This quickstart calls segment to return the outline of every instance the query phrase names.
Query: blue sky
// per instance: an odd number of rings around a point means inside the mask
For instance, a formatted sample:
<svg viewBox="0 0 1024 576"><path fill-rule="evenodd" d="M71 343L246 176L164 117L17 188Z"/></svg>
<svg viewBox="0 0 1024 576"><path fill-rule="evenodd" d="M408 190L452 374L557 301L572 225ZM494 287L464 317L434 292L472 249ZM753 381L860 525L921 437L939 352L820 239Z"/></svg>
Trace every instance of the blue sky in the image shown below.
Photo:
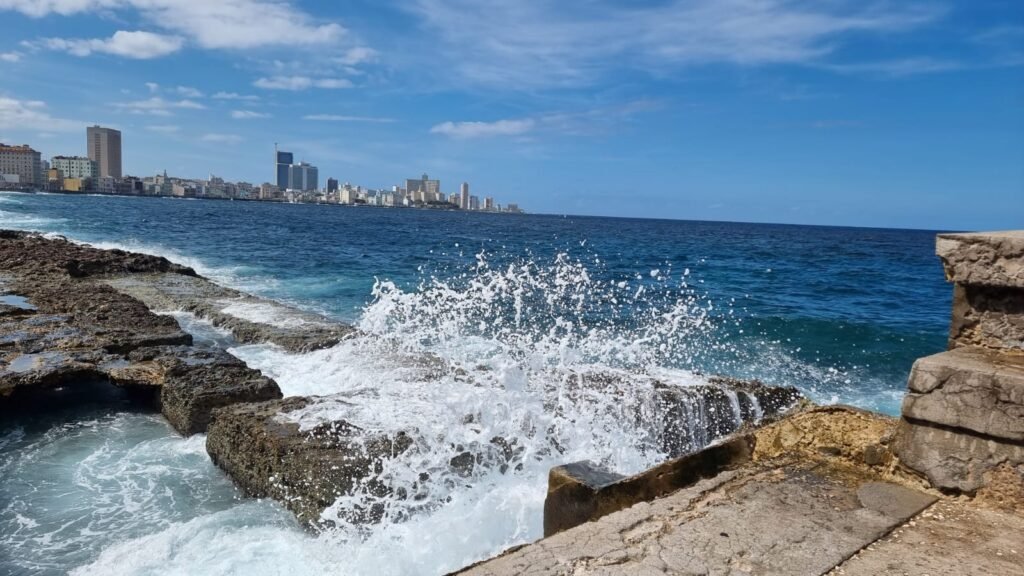
<svg viewBox="0 0 1024 576"><path fill-rule="evenodd" d="M1010 228L1024 226L1024 2L1013 0L926 2L898 1L645 0L639 1L432 0L327 2L254 0L0 0L0 141L31 144L45 155L85 153L85 125L97 122L123 130L125 170L132 174L214 175L257 183L272 179L273 142L339 180L382 188L428 171L449 193L468 180L474 193L518 203L532 212L951 229Z"/></svg>

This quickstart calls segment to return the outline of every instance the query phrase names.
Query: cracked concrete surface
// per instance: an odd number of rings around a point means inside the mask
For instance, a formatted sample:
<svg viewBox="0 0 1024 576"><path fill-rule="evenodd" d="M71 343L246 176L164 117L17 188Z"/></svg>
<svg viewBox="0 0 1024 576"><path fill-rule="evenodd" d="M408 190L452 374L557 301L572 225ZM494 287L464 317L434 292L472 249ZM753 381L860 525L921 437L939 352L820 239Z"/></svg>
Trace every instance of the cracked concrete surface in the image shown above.
<svg viewBox="0 0 1024 576"><path fill-rule="evenodd" d="M722 574L823 574L880 538L935 501L932 496L900 486L842 474L826 467L785 466L777 468L756 466L740 471L729 471L650 503L642 503L466 569L462 575L507 575Z"/></svg>

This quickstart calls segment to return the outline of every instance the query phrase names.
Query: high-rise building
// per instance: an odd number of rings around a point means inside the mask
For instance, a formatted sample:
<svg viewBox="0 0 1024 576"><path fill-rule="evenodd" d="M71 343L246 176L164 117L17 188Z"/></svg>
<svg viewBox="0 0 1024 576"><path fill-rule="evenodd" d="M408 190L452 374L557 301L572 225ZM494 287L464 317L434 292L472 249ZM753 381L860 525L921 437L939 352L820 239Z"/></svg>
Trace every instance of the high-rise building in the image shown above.
<svg viewBox="0 0 1024 576"><path fill-rule="evenodd" d="M496 206L493 197L486 197L484 200L484 210L490 211L495 210Z"/></svg>
<svg viewBox="0 0 1024 576"><path fill-rule="evenodd" d="M328 178L326 188L327 186L327 192L337 192L338 188L338 180L334 178Z"/></svg>
<svg viewBox="0 0 1024 576"><path fill-rule="evenodd" d="M87 179L94 179L99 177L97 162L86 157L70 156L54 156L51 163L52 168L59 170L64 178Z"/></svg>
<svg viewBox="0 0 1024 576"><path fill-rule="evenodd" d="M294 160L294 155L290 152L278 151L275 144L275 183L280 190L284 190L290 187L289 182L291 171L291 166Z"/></svg>
<svg viewBox="0 0 1024 576"><path fill-rule="evenodd" d="M5 178L5 181L10 182L17 180L17 183L39 186L43 184L43 178L41 172L41 154L27 145L15 146L10 146L0 143L0 175L18 176L15 178Z"/></svg>
<svg viewBox="0 0 1024 576"><path fill-rule="evenodd" d="M430 180L425 172L420 179L406 179L406 189L408 194L414 201L421 202L438 201L441 197L439 180Z"/></svg>
<svg viewBox="0 0 1024 576"><path fill-rule="evenodd" d="M298 164L291 164L289 171L289 179L287 184L287 188L292 190L309 191L318 190L318 168L303 161Z"/></svg>
<svg viewBox="0 0 1024 576"><path fill-rule="evenodd" d="M467 182L463 182L461 186L459 207L464 210L469 210L469 186Z"/></svg>
<svg viewBox="0 0 1024 576"><path fill-rule="evenodd" d="M88 158L97 163L98 175L102 177L122 178L122 146L121 131L96 125L87 128L87 144Z"/></svg>

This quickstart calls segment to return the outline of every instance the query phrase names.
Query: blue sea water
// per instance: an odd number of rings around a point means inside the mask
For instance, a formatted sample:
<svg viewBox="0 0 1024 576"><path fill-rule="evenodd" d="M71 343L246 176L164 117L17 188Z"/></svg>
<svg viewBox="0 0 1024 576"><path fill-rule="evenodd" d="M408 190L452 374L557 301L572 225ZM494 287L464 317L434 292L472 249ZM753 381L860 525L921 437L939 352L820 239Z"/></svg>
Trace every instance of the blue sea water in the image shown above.
<svg viewBox="0 0 1024 576"><path fill-rule="evenodd" d="M935 232L539 215L509 215L242 202L0 193L0 226L60 234L79 241L164 255L222 283L356 324L374 324L383 299L389 305L415 298L432 304L406 309L433 318L430 329L460 325L443 344L452 347L481 338L535 342L553 335L611 366L629 369L637 354L661 368L759 378L773 384L797 386L816 401L847 403L895 414L913 359L944 349L951 293L934 252ZM0 526L4 527L0 568L19 573L166 573L244 573L249 569L272 573L430 573L453 569L503 547L538 536L537 493L542 498L543 478L505 485L499 503L477 495L458 513L505 506L507 516L480 545L389 531L349 549L301 534L272 503L245 503L191 440L177 439L153 417L111 406L78 421L65 413L43 426L9 422L0 427L0 450L17 465L0 467ZM242 349L241 356L285 383L288 371L304 373L301 393L328 393L336 356L290 357ZM82 492L76 511L37 518L26 512L30 494L45 501L48 487L42 479L53 470L62 461L73 485L97 487ZM80 469L81 454L116 460L137 482L104 482L96 468ZM129 450L134 445L179 445L181 472L154 469L151 452ZM207 486L196 498L142 498L141 490L192 493L175 478ZM111 499L112 490L153 519L135 523ZM593 326L601 338L630 340L629 353L594 347ZM220 564L194 538L197 531L223 542ZM438 514L419 526L422 531L451 529ZM62 556L60 542L92 543ZM97 522L107 527L107 537L85 538ZM372 562L372 554L393 555L392 564ZM270 544L237 552L243 541ZM107 419L117 426L81 424ZM682 322L681 333L662 326Z"/></svg>

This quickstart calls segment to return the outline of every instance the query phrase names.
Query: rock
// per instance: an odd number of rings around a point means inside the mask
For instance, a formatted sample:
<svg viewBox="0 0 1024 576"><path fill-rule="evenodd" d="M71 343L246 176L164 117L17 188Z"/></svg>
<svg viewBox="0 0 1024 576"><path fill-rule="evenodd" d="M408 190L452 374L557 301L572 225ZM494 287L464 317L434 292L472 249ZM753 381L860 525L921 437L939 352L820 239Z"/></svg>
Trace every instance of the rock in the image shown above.
<svg viewBox="0 0 1024 576"><path fill-rule="evenodd" d="M327 422L309 430L301 430L298 424L286 421L280 416L307 406L310 399L295 397L282 400L252 404L238 404L215 410L207 432L207 450L215 463L226 471L250 496L271 497L283 503L303 522L314 526L329 525L331 521L321 518L321 513L340 497L359 489L381 497L390 493L389 487L377 478L383 461L405 451L412 443L411 438L402 432L386 435L365 431L344 421ZM372 506L341 511L347 521L372 523L380 518L383 509Z"/></svg>
<svg viewBox="0 0 1024 576"><path fill-rule="evenodd" d="M318 315L288 307L273 301L249 295L239 291L220 286L203 278L172 273L157 273L107 277L100 280L103 284L140 300L153 309L184 311L207 320L217 327L229 331L237 341L244 343L272 343L292 352L303 352L330 347L355 333L355 328Z"/></svg>
<svg viewBox="0 0 1024 576"><path fill-rule="evenodd" d="M1013 441L1024 441L1024 356L1007 355L976 348L962 348L922 358L915 362L909 378L909 391L903 400L902 414L908 419L968 430L995 438Z"/></svg>
<svg viewBox="0 0 1024 576"><path fill-rule="evenodd" d="M591 462L581 462L555 467L549 472L548 491L544 507L544 535L548 536L629 507L640 502L650 501L684 487L691 486L701 479L713 477L725 470L749 461L753 448L753 437L741 436L677 459L671 460L634 476L626 477L603 470Z"/></svg>
<svg viewBox="0 0 1024 576"><path fill-rule="evenodd" d="M1024 444L1002 441L963 430L941 427L922 422L910 422L902 419L899 424L894 445L894 451L904 465L926 476L931 485L941 490L973 493L985 484L987 471L1002 465L1017 467L1024 465Z"/></svg>
<svg viewBox="0 0 1024 576"><path fill-rule="evenodd" d="M995 288L984 286L956 285L954 289L953 310L950 328L949 348L976 346L992 349L1024 352L1024 290L1013 288Z"/></svg>
<svg viewBox="0 0 1024 576"><path fill-rule="evenodd" d="M0 401L18 401L38 390L54 388L100 379L103 377L93 362L83 361L74 354L53 351L27 354L15 353L6 355L0 359Z"/></svg>
<svg viewBox="0 0 1024 576"><path fill-rule="evenodd" d="M941 234L937 236L936 251L943 263L947 280L959 285L989 286L1015 288L1024 288L1024 231L1014 231L950 234Z"/></svg>

